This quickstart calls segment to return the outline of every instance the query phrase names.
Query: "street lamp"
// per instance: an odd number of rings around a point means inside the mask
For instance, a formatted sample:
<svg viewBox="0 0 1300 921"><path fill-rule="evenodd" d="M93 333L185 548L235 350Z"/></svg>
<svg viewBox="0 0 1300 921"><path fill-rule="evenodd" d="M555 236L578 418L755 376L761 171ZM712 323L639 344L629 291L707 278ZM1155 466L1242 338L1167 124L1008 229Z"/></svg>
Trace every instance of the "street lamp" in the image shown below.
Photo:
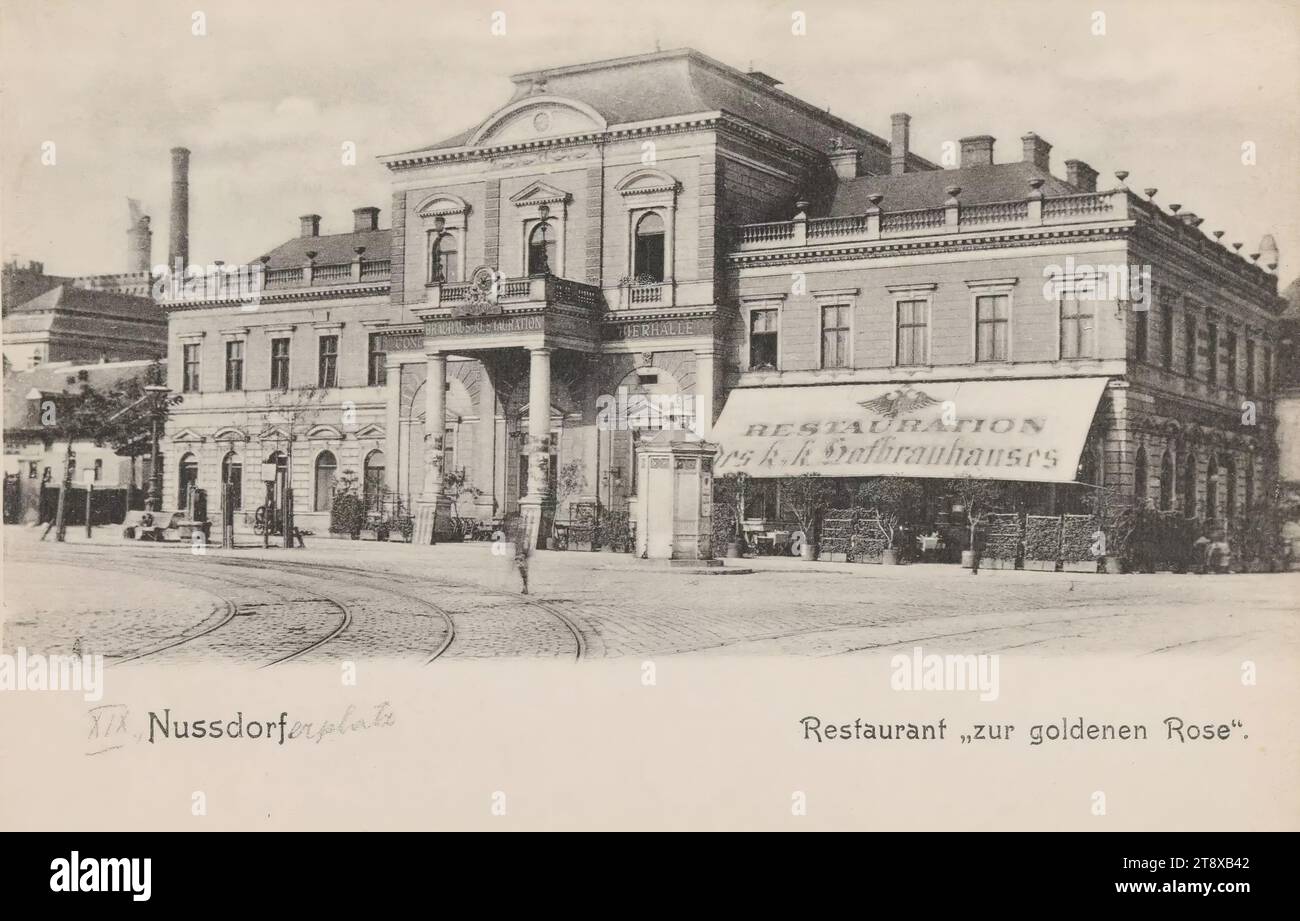
<svg viewBox="0 0 1300 921"><path fill-rule="evenodd" d="M163 486L163 478L160 457L160 444L162 412L168 401L169 388L161 385L148 385L143 388L151 401L150 411L151 417L151 458L150 481L145 506L146 511L156 513L161 510Z"/></svg>

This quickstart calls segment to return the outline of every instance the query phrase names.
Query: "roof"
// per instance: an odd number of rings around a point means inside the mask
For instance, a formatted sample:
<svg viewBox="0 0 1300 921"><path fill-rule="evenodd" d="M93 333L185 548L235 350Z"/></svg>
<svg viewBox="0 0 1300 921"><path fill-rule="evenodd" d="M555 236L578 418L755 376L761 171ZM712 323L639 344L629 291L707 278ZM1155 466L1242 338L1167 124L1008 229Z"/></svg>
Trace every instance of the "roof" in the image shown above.
<svg viewBox="0 0 1300 921"><path fill-rule="evenodd" d="M15 318L19 315L64 312L109 317L129 317L136 320L156 320L161 327L166 327L166 315L164 309L150 298L107 291L80 288L69 282L64 282L22 303L9 307L6 318Z"/></svg>
<svg viewBox="0 0 1300 921"><path fill-rule="evenodd" d="M864 176L839 182L829 209L828 216L861 215L873 206L867 196L877 193L884 195L879 207L886 211L900 211L941 207L948 197L946 187L955 186L962 188L958 199L965 205L1026 199L1032 191L1028 181L1036 177L1045 180L1041 190L1047 196L1078 194L1079 189L1029 161L1014 162L952 169L903 173L899 175Z"/></svg>
<svg viewBox="0 0 1300 921"><path fill-rule="evenodd" d="M774 86L778 81L764 73L740 71L692 49L674 50L519 73L511 77L517 88L509 103L539 92L573 99L593 107L611 125L633 123L703 112L722 111L745 119L796 142L825 151L838 138L864 149L864 160L889 156L889 141L835 116ZM476 129L466 130L413 153L464 146ZM921 169L934 169L934 163L910 154L908 164Z"/></svg>
<svg viewBox="0 0 1300 921"><path fill-rule="evenodd" d="M13 372L3 375L3 389L4 425L6 429L25 428L29 406L27 398L32 389L48 395L61 394L88 384L96 390L107 390L143 374L154 362L150 360L133 360L120 362L88 364L75 364L71 362L50 363L34 369ZM79 379L84 372L86 380Z"/></svg>
<svg viewBox="0 0 1300 921"><path fill-rule="evenodd" d="M1297 277L1286 287L1281 296L1287 301L1287 306L1280 316L1283 320L1295 322L1300 321L1300 277Z"/></svg>
<svg viewBox="0 0 1300 921"><path fill-rule="evenodd" d="M266 254L271 258L266 267L272 269L302 266L308 259L308 251L316 253L313 261L317 264L334 264L350 262L356 257L356 247L365 246L363 258L367 260L389 259L392 229L378 230L307 237L299 236L282 243Z"/></svg>

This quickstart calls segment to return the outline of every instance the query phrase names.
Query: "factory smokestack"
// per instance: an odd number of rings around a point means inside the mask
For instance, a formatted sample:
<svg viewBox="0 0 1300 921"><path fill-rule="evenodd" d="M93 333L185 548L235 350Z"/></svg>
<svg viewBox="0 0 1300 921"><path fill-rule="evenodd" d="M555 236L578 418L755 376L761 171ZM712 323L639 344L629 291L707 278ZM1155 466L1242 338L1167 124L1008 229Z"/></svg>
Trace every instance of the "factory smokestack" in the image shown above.
<svg viewBox="0 0 1300 921"><path fill-rule="evenodd" d="M171 270L179 263L183 269L189 265L188 252L188 172L190 151L182 146L171 149L172 176L168 265Z"/></svg>
<svg viewBox="0 0 1300 921"><path fill-rule="evenodd" d="M133 199L127 199L130 215L130 225L127 231L127 273L149 273L152 266L152 233L150 227L150 217L144 214L140 203Z"/></svg>

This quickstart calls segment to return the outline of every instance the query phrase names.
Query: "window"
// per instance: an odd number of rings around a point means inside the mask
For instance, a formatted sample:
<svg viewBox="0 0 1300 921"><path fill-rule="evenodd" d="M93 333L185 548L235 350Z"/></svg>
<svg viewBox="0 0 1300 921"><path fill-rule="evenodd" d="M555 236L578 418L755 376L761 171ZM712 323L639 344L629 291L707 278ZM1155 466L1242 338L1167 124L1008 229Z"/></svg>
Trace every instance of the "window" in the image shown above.
<svg viewBox="0 0 1300 921"><path fill-rule="evenodd" d="M200 371L200 344L196 343L184 344L183 351L183 377L182 388L183 392L195 392L199 391Z"/></svg>
<svg viewBox="0 0 1300 921"><path fill-rule="evenodd" d="M444 475L449 474L455 471L455 428L446 428L444 432L443 447L443 467Z"/></svg>
<svg viewBox="0 0 1300 921"><path fill-rule="evenodd" d="M28 473L27 475L29 479L33 479L37 478L38 472L38 462L34 461L28 461Z"/></svg>
<svg viewBox="0 0 1300 921"><path fill-rule="evenodd" d="M1245 391L1247 395L1254 395L1256 383L1255 358L1255 342L1247 338L1246 347L1246 372Z"/></svg>
<svg viewBox="0 0 1300 921"><path fill-rule="evenodd" d="M1207 463L1205 514L1207 518L1218 517L1218 492L1220 473L1219 462L1217 456L1212 454Z"/></svg>
<svg viewBox="0 0 1300 921"><path fill-rule="evenodd" d="M1148 493L1148 483L1147 456L1144 447L1139 447L1136 455L1134 469L1134 494L1139 508L1145 507L1145 503Z"/></svg>
<svg viewBox="0 0 1300 921"><path fill-rule="evenodd" d="M1247 514L1251 513L1254 502L1254 460L1253 456L1247 456L1245 464L1244 479L1244 501Z"/></svg>
<svg viewBox="0 0 1300 921"><path fill-rule="evenodd" d="M536 275L551 274L556 263L556 234L549 221L542 221L535 226L529 237L527 269L527 275Z"/></svg>
<svg viewBox="0 0 1300 921"><path fill-rule="evenodd" d="M1060 305L1060 358L1065 359L1089 358L1094 356L1094 344L1093 301L1083 300L1071 295L1064 295Z"/></svg>
<svg viewBox="0 0 1300 921"><path fill-rule="evenodd" d="M1005 361L1009 358L1008 341L1009 299L1008 295L984 295L976 297L976 361Z"/></svg>
<svg viewBox="0 0 1300 921"><path fill-rule="evenodd" d="M332 494L337 468L337 462L333 453L329 451L323 451L315 460L315 492L313 509L317 512L329 512Z"/></svg>
<svg viewBox="0 0 1300 921"><path fill-rule="evenodd" d="M271 341L271 388L283 390L289 388L290 350L290 338L276 338Z"/></svg>
<svg viewBox="0 0 1300 921"><path fill-rule="evenodd" d="M96 459L93 465L94 477L94 481L97 482L101 481L103 477L103 459Z"/></svg>
<svg viewBox="0 0 1300 921"><path fill-rule="evenodd" d="M1206 328L1207 332L1207 348L1206 379L1209 384L1214 385L1218 384L1218 361L1219 357L1218 326L1214 323L1208 323Z"/></svg>
<svg viewBox="0 0 1300 921"><path fill-rule="evenodd" d="M903 300L896 304L897 322L896 365L920 365L928 362L928 329L929 303L925 300Z"/></svg>
<svg viewBox="0 0 1300 921"><path fill-rule="evenodd" d="M225 389L229 391L238 391L243 389L244 342L239 340L233 340L226 343Z"/></svg>
<svg viewBox="0 0 1300 921"><path fill-rule="evenodd" d="M850 308L846 305L822 307L822 335L821 360L823 368L849 368L849 342Z"/></svg>
<svg viewBox="0 0 1300 921"><path fill-rule="evenodd" d="M776 370L778 361L778 311L774 309L760 309L751 311L750 318L750 357L749 366L751 370Z"/></svg>
<svg viewBox="0 0 1300 921"><path fill-rule="evenodd" d="M654 282L661 282L666 278L665 255L665 226L662 218L657 212L647 212L637 223L635 233L634 274L638 279L648 279Z"/></svg>
<svg viewBox="0 0 1300 921"><path fill-rule="evenodd" d="M368 386L385 386L387 382L386 353L384 346L383 336L379 334L370 334L369 339L368 366Z"/></svg>
<svg viewBox="0 0 1300 921"><path fill-rule="evenodd" d="M1197 507L1197 462L1194 454L1190 454L1184 459L1182 481L1180 491L1183 497L1185 517L1192 518L1196 517Z"/></svg>
<svg viewBox="0 0 1300 921"><path fill-rule="evenodd" d="M197 485L198 473L198 459L191 453L187 453L181 459L179 469L177 507L182 508L188 507L188 496L191 487Z"/></svg>
<svg viewBox="0 0 1300 921"><path fill-rule="evenodd" d="M1184 374L1188 377L1195 377L1197 372L1197 331L1195 319L1190 314L1185 318L1184 335Z"/></svg>
<svg viewBox="0 0 1300 921"><path fill-rule="evenodd" d="M322 388L332 388L337 386L338 335L326 335L319 338L319 355L318 386Z"/></svg>
<svg viewBox="0 0 1300 921"><path fill-rule="evenodd" d="M230 489L230 501L232 510L237 511L242 510L242 462L234 452L230 452L223 458L221 475L223 484L228 484Z"/></svg>
<svg viewBox="0 0 1300 921"><path fill-rule="evenodd" d="M1161 303L1161 360L1163 368L1167 371L1171 371L1173 366L1174 344L1174 316L1172 303Z"/></svg>
<svg viewBox="0 0 1300 921"><path fill-rule="evenodd" d="M1237 356L1238 340L1236 332L1228 332L1225 336L1225 375L1224 382L1226 386L1232 389L1236 389L1238 385L1237 376Z"/></svg>
<svg viewBox="0 0 1300 921"><path fill-rule="evenodd" d="M1160 478L1160 510L1169 511L1173 509L1175 501L1175 485L1174 466L1171 452L1166 450L1161 461Z"/></svg>
<svg viewBox="0 0 1300 921"><path fill-rule="evenodd" d="M433 234L430 249L429 278L431 283L451 282L459 280L458 255L455 237L449 233Z"/></svg>
<svg viewBox="0 0 1300 921"><path fill-rule="evenodd" d="M376 511L381 510L385 485L386 465L385 456L382 450L373 450L366 456L363 466L363 496L367 510Z"/></svg>
<svg viewBox="0 0 1300 921"><path fill-rule="evenodd" d="M1146 362L1148 358L1149 314L1149 310L1138 310L1134 309L1133 314L1135 325L1135 343L1134 352L1136 360L1140 362Z"/></svg>
<svg viewBox="0 0 1300 921"><path fill-rule="evenodd" d="M1225 516L1230 519L1235 519L1237 512L1237 478L1235 460L1229 459L1224 462L1223 466L1225 482Z"/></svg>
<svg viewBox="0 0 1300 921"><path fill-rule="evenodd" d="M1266 395L1271 393L1273 384L1272 375L1272 350L1264 347L1262 355L1260 390Z"/></svg>

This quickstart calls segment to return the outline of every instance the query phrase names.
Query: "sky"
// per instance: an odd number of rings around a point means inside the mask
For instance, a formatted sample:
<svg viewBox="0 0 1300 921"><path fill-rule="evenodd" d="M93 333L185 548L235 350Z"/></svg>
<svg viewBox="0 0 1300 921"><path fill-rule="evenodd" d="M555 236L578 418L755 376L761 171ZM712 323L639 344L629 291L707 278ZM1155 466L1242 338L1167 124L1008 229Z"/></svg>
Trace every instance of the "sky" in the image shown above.
<svg viewBox="0 0 1300 921"><path fill-rule="evenodd" d="M0 250L6 258L42 260L50 273L72 275L126 270L127 197L141 200L152 217L154 263L166 259L171 146L191 148L190 260L248 262L297 233L299 214L321 213L323 233L350 231L352 208L375 204L389 227L389 174L374 158L434 142L482 121L509 98L511 73L689 45L739 69L759 69L783 81L784 89L888 139L890 113L909 112L913 150L939 163L946 143L971 134L993 134L997 162L1020 159L1020 136L1032 130L1053 144L1052 171L1064 177L1066 159L1081 158L1100 171L1099 187L1115 186L1114 171L1127 169L1131 188L1158 187L1157 203L1180 203L1250 253L1265 232L1277 237L1283 287L1300 271L1300 4L1291 0L1005 0L996 3L959 0L780 0L530 1L288 0L0 0ZM343 143L356 144L356 164L343 163Z"/></svg>

